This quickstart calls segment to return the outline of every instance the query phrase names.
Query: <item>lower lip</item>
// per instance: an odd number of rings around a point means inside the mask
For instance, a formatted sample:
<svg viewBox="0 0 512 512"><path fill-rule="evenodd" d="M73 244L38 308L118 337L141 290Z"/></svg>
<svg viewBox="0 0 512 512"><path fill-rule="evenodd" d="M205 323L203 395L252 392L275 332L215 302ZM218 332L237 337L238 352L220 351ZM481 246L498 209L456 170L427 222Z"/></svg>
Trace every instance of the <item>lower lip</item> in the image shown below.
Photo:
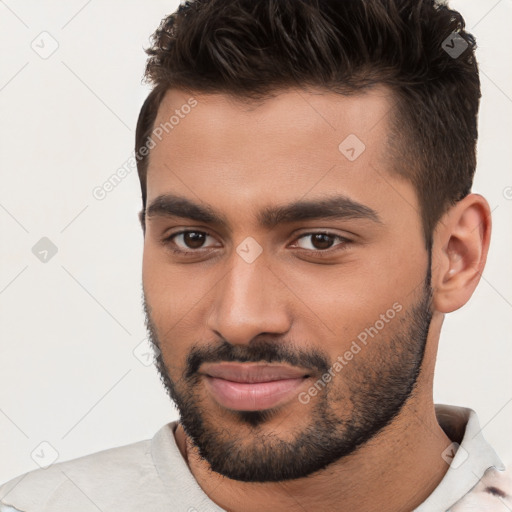
<svg viewBox="0 0 512 512"><path fill-rule="evenodd" d="M206 376L206 382L215 399L221 406L235 410L251 411L262 410L277 406L289 399L294 395L307 378L297 378L255 383L246 383L236 382L210 376Z"/></svg>

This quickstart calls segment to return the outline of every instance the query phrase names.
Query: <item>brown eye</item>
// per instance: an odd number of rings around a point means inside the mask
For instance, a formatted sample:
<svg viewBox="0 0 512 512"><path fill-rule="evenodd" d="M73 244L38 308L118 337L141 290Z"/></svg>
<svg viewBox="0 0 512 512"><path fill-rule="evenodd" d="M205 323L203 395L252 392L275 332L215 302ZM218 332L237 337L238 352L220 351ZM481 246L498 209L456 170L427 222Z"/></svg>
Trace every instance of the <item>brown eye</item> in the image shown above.
<svg viewBox="0 0 512 512"><path fill-rule="evenodd" d="M327 249L331 247L333 243L332 238L330 235L319 233L320 234L316 234L312 235L312 245L317 249Z"/></svg>
<svg viewBox="0 0 512 512"><path fill-rule="evenodd" d="M201 247L204 243L205 239L207 235L205 233L190 231L182 234L183 238L183 241L188 248L196 249Z"/></svg>
<svg viewBox="0 0 512 512"><path fill-rule="evenodd" d="M213 237L204 232L191 230L185 230L173 234L164 239L163 243L170 246L175 253L182 253L182 254L199 252L202 249L211 248L212 245L204 245L208 238L214 240Z"/></svg>
<svg viewBox="0 0 512 512"><path fill-rule="evenodd" d="M302 245L299 242L299 247L303 249L307 249L312 251L325 251L329 249L334 245L342 245L348 241L348 240L338 235L327 233L318 232L316 233L308 233L301 236L298 240L305 240L310 239L309 243ZM341 241L342 243L334 244L335 238Z"/></svg>

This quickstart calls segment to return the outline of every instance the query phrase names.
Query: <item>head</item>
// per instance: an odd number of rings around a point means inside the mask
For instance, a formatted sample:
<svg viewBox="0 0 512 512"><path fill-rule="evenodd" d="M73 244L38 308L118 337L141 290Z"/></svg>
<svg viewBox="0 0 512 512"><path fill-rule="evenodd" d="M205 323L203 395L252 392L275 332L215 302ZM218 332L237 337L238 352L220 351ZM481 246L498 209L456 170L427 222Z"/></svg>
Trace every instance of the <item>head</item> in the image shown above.
<svg viewBox="0 0 512 512"><path fill-rule="evenodd" d="M150 340L160 349L157 364L163 382L179 410L183 427L213 469L231 478L248 481L279 481L308 475L361 448L390 425L411 401L421 404L431 399L433 362L443 314L462 306L471 296L484 265L490 234L489 208L484 198L470 193L474 171L480 89L472 35L466 33L460 14L432 1L374 0L348 2L310 0L220 1L188 1L162 22L154 37L145 74L154 87L141 110L136 133L136 152L143 204L141 219L145 237L143 273L144 303ZM205 372L208 364L228 361L283 364L304 372L294 397L265 408L232 409L216 400ZM447 51L447 43L465 48L456 58Z"/></svg>

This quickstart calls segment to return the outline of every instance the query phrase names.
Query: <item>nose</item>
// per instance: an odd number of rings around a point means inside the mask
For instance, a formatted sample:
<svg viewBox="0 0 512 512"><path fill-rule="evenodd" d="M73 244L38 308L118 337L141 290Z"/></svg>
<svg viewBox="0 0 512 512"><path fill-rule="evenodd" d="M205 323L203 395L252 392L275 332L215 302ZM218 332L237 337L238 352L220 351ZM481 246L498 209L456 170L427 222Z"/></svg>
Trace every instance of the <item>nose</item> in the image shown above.
<svg viewBox="0 0 512 512"><path fill-rule="evenodd" d="M234 252L231 263L231 269L216 285L213 291L213 300L212 309L207 323L207 327L221 336L227 341L236 345L248 344L254 337L264 333L269 334L285 334L290 328L290 321L286 306L286 287L268 266L262 254L250 264Z"/></svg>

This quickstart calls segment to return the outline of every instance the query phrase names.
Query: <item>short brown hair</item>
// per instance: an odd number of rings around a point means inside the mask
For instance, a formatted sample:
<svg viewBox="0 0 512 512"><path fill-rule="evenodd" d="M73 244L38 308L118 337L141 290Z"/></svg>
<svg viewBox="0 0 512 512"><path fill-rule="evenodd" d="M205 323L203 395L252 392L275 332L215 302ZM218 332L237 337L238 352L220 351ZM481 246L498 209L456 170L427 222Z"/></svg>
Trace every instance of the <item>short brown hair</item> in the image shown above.
<svg viewBox="0 0 512 512"><path fill-rule="evenodd" d="M396 103L392 113L392 130L388 139L394 170L411 181L418 195L426 244L430 249L433 231L443 212L470 192L476 165L477 115L481 93L477 62L474 53L476 46L474 36L464 31L465 23L461 14L434 0L189 0L180 5L176 12L163 19L153 36L145 73L146 80L154 86L142 107L136 129L136 155L144 210L146 206L146 178L149 155L139 156L152 132L159 105L167 90L174 88L194 93L225 93L248 102L262 101L278 91L291 87L315 87L345 95L354 94L378 84L386 85L393 91ZM449 51L457 45L460 55Z"/></svg>

